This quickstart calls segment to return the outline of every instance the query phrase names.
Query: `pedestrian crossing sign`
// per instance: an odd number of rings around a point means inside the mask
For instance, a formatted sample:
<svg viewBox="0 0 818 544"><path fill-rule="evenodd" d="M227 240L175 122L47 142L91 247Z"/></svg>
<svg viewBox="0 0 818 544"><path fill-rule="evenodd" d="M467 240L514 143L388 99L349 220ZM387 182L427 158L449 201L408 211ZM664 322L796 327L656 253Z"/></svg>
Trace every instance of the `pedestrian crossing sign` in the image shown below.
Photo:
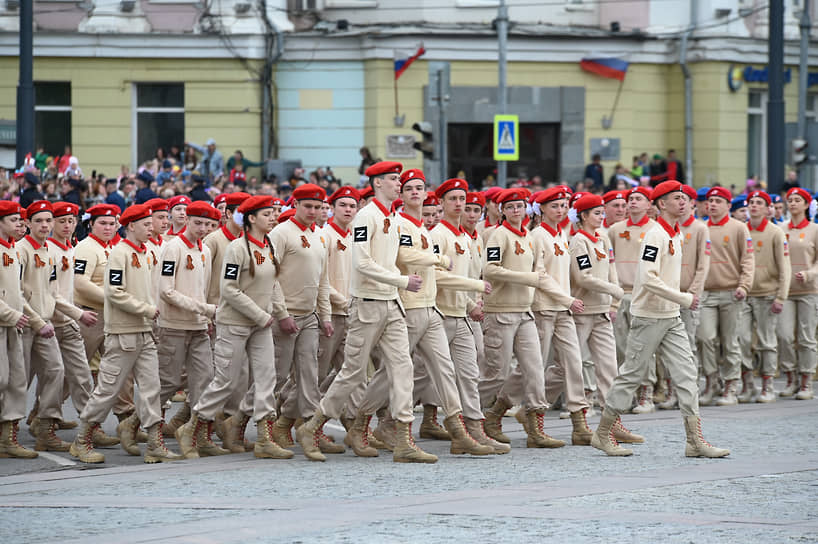
<svg viewBox="0 0 818 544"><path fill-rule="evenodd" d="M517 115L494 115L494 129L493 133L494 139L494 160L501 161L515 161L519 160L519 120Z"/></svg>

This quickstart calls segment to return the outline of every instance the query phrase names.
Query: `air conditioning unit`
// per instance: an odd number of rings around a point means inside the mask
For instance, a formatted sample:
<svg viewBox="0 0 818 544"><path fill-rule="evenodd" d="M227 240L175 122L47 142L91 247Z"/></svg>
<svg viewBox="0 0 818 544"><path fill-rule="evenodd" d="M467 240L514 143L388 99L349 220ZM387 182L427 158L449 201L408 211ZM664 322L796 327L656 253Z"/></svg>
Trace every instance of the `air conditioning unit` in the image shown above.
<svg viewBox="0 0 818 544"><path fill-rule="evenodd" d="M234 9L237 14L245 14L249 12L252 6L250 2L238 2L234 5Z"/></svg>
<svg viewBox="0 0 818 544"><path fill-rule="evenodd" d="M136 4L136 0L121 0L119 6L121 11L125 13L130 13L134 11Z"/></svg>

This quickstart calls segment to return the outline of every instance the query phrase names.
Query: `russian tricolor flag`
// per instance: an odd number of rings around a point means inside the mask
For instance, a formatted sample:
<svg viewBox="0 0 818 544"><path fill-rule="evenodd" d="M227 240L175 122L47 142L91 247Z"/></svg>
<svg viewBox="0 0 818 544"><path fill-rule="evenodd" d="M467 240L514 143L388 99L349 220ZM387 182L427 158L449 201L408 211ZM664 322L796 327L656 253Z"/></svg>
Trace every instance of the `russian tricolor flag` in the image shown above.
<svg viewBox="0 0 818 544"><path fill-rule="evenodd" d="M426 52L422 44L421 44L414 55L408 56L395 51L394 70L396 80L408 69L411 64Z"/></svg>
<svg viewBox="0 0 818 544"><path fill-rule="evenodd" d="M589 72L608 78L616 79L620 81L624 81L629 64L628 62L617 58L583 58L580 63L581 68Z"/></svg>

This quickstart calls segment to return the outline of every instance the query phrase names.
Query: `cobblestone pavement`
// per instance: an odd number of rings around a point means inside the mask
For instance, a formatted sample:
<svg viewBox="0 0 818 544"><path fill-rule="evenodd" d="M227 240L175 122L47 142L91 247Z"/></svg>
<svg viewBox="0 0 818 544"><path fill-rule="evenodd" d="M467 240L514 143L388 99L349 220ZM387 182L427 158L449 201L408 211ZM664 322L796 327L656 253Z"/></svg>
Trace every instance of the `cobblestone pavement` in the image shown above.
<svg viewBox="0 0 818 544"><path fill-rule="evenodd" d="M257 460L249 453L150 466L116 448L105 449L105 465L77 465L68 454L54 453L32 461L0 459L0 534L5 542L166 542L170 543L363 542L448 542L455 538L465 542L541 542L554 536L563 542L631 541L685 543L712 542L818 542L818 401L780 400L774 404L702 409L704 436L715 445L732 448L730 457L721 461L684 458L684 430L678 410L623 417L626 425L647 438L631 458L609 458L589 447L566 447L556 450L526 450L524 432L512 417L503 422L514 446L510 455L475 458L450 455L445 442L418 440L421 447L441 457L436 465L395 465L388 454L363 460L350 453L329 456L326 463L308 463L297 447L295 459L284 461ZM570 441L570 423L549 412L545 431ZM332 422L326 430L340 441L344 432ZM108 418L105 431L114 433L114 418ZM23 430L22 442L31 447L34 441ZM59 431L64 440L72 439L74 431Z"/></svg>

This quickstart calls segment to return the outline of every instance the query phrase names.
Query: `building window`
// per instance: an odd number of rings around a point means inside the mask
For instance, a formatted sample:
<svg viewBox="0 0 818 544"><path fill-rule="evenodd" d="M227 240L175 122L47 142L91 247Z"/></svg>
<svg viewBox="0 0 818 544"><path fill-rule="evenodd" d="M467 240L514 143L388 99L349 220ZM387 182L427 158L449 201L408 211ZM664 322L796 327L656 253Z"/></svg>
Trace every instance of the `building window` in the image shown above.
<svg viewBox="0 0 818 544"><path fill-rule="evenodd" d="M133 125L135 146L133 150L133 164L137 166L155 157L157 148L163 148L167 151L173 144L183 149L185 124L184 113L184 84L178 83L139 83L134 85L133 99L134 105L133 111L134 119Z"/></svg>
<svg viewBox="0 0 818 544"><path fill-rule="evenodd" d="M767 100L766 91L758 90L750 90L748 94L748 119L747 142L747 177L757 176L761 178L766 178L766 160L767 156L766 141L766 104Z"/></svg>
<svg viewBox="0 0 818 544"><path fill-rule="evenodd" d="M807 95L806 106L806 118L814 121L818 121L818 93L810 93Z"/></svg>
<svg viewBox="0 0 818 544"><path fill-rule="evenodd" d="M58 156L63 154L66 146L71 146L71 125L72 121L71 94L71 82L35 82L34 86L35 94L35 125L34 130L35 146L38 150L41 146L48 155Z"/></svg>

